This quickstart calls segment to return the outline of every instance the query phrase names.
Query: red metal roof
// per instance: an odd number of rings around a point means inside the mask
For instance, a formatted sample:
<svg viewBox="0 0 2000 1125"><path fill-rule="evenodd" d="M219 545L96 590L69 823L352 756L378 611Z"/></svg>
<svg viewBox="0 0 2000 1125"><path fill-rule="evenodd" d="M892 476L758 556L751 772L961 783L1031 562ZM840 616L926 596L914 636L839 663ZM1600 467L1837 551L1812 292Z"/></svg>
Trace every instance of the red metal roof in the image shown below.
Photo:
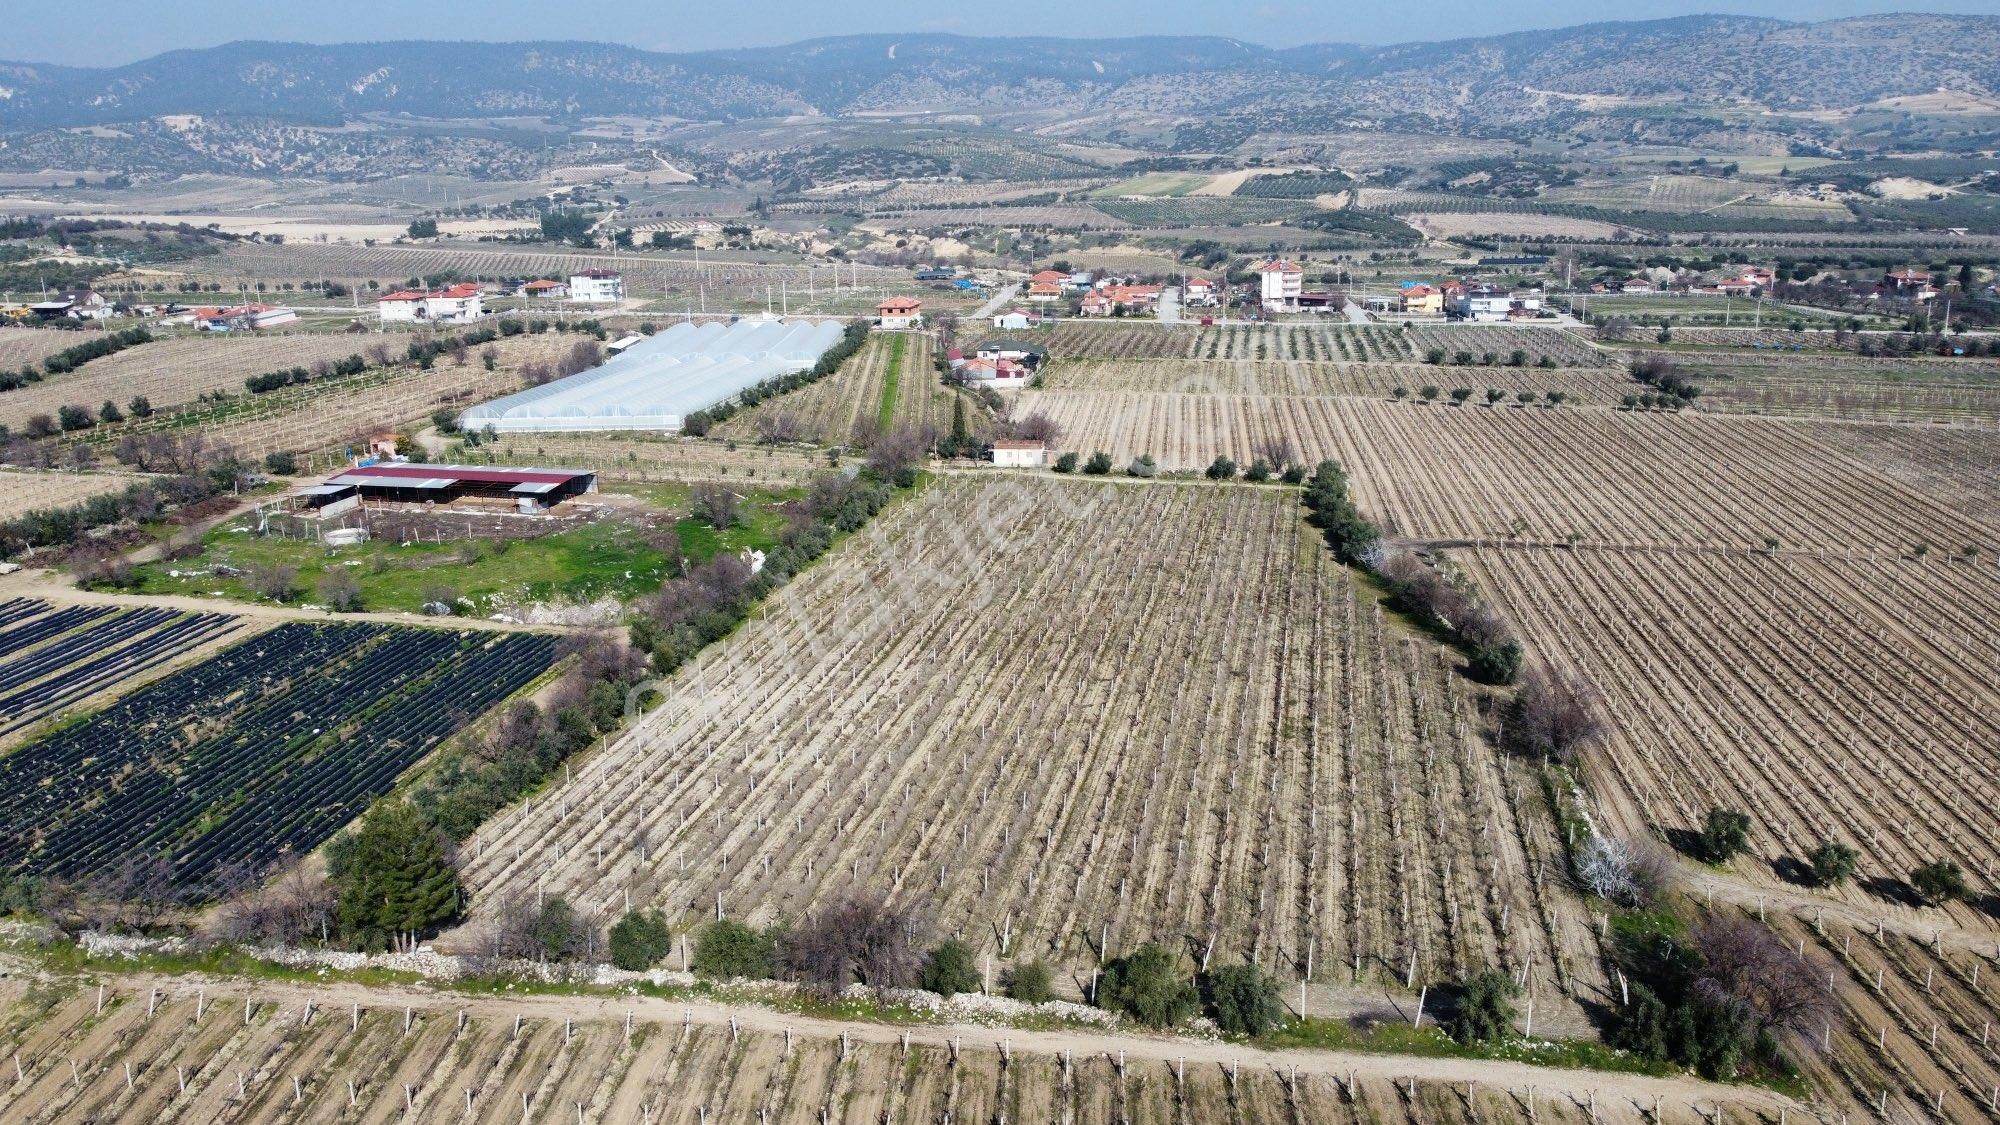
<svg viewBox="0 0 2000 1125"><path fill-rule="evenodd" d="M458 466L409 463L384 463L342 471L341 476L369 476L393 479L447 479L485 483L564 483L579 477L594 475L590 470L570 469L536 469L478 468Z"/></svg>

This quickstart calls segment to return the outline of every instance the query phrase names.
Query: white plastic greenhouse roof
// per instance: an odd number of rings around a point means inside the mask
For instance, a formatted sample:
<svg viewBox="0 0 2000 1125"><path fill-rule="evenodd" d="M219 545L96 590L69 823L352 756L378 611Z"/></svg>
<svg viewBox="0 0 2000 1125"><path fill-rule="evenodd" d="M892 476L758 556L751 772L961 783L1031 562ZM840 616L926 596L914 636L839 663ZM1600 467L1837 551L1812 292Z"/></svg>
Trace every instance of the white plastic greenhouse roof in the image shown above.
<svg viewBox="0 0 2000 1125"><path fill-rule="evenodd" d="M460 417L463 428L518 432L625 430L678 431L686 414L716 405L763 381L811 367L842 337L840 322L756 317L732 323L678 324L641 341L594 369L470 408Z"/></svg>

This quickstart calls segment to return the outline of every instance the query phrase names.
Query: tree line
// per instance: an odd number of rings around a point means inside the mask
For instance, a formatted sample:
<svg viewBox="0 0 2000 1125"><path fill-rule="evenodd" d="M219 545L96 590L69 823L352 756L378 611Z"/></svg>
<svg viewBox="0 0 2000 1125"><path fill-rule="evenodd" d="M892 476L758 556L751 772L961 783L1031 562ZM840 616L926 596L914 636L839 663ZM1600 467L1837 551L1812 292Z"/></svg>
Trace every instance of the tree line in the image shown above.
<svg viewBox="0 0 2000 1125"><path fill-rule="evenodd" d="M145 327L136 327L96 336L84 342L63 349L43 359L39 367L29 364L13 372L0 371L0 392L9 391L38 382L45 377L71 372L88 362L150 341L154 338Z"/></svg>

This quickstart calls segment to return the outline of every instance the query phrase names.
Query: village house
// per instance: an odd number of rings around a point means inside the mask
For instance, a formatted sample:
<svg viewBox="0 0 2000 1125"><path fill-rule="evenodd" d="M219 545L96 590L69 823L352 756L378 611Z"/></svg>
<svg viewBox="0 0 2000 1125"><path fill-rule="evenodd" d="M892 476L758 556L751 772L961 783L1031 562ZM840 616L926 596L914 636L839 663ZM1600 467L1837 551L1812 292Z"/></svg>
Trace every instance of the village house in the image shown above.
<svg viewBox="0 0 2000 1125"><path fill-rule="evenodd" d="M1214 307L1218 302L1218 289L1214 282L1202 277L1190 277L1182 287L1182 305L1192 307Z"/></svg>
<svg viewBox="0 0 2000 1125"><path fill-rule="evenodd" d="M1445 299L1442 290L1425 283L1415 282L1403 282L1398 287L1399 311L1410 315L1443 316L1445 309Z"/></svg>
<svg viewBox="0 0 2000 1125"><path fill-rule="evenodd" d="M1264 262L1254 269L1260 280L1259 291L1261 303L1268 309L1297 308L1303 289L1304 269L1289 260L1280 258Z"/></svg>
<svg viewBox="0 0 2000 1125"><path fill-rule="evenodd" d="M1938 292L1934 287L1932 275L1928 271L1913 269L1905 269L1890 272L1885 279L1885 287L1888 291L1915 301L1922 302L1934 299Z"/></svg>
<svg viewBox="0 0 2000 1125"><path fill-rule="evenodd" d="M570 275L568 282L568 298L572 303L593 304L620 304L624 299L622 275L616 271L598 268L594 268Z"/></svg>
<svg viewBox="0 0 2000 1125"><path fill-rule="evenodd" d="M979 358L992 361L1007 361L1021 364L1031 369L1039 368L1047 359L1047 350L1032 344L1013 340L1002 339L987 342L977 348L975 354Z"/></svg>
<svg viewBox="0 0 2000 1125"><path fill-rule="evenodd" d="M1020 308L1016 308L996 315L992 319L994 328L1004 330L1020 330L1039 326L1046 320L1041 312Z"/></svg>
<svg viewBox="0 0 2000 1125"><path fill-rule="evenodd" d="M1016 361L1007 359L995 359L978 356L964 361L954 369L959 378L967 384L985 386L998 390L1017 389L1027 385L1033 374L1026 366Z"/></svg>
<svg viewBox="0 0 2000 1125"><path fill-rule="evenodd" d="M189 314L189 323L199 330L212 332L251 331L279 327L297 322L300 318L292 308L261 304L248 304L240 306L224 308L208 307L196 309Z"/></svg>
<svg viewBox="0 0 2000 1125"><path fill-rule="evenodd" d="M998 439L993 442L993 460L996 467L1039 468L1047 463L1047 445L1041 441L1014 439Z"/></svg>
<svg viewBox="0 0 2000 1125"><path fill-rule="evenodd" d="M435 290L400 290L383 295L377 300L379 318L384 323L403 322L463 323L477 320L484 315L482 290L477 284L461 283L443 289Z"/></svg>
<svg viewBox="0 0 2000 1125"><path fill-rule="evenodd" d="M569 289L563 282L546 279L535 279L527 282L519 287L516 295L531 299L562 299L568 296Z"/></svg>
<svg viewBox="0 0 2000 1125"><path fill-rule="evenodd" d="M878 325L885 330L898 330L922 327L921 301L912 297L899 296L886 299L877 305Z"/></svg>

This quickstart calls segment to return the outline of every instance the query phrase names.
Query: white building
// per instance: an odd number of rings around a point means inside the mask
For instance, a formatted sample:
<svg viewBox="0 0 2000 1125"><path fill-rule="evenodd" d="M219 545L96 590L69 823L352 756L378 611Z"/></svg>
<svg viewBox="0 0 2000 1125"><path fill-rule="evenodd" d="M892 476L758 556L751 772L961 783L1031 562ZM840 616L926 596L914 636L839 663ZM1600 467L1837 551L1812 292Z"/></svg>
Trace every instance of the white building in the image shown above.
<svg viewBox="0 0 2000 1125"><path fill-rule="evenodd" d="M1217 290L1213 282L1203 277L1191 277L1182 288L1182 305L1187 306L1211 307L1217 304Z"/></svg>
<svg viewBox="0 0 2000 1125"><path fill-rule="evenodd" d="M1047 451L1044 441L1001 439L993 442L993 462L998 467L1039 468L1047 463Z"/></svg>
<svg viewBox="0 0 2000 1125"><path fill-rule="evenodd" d="M1304 269L1295 263L1283 258L1265 262L1255 269L1260 279L1260 296L1262 304L1268 308L1289 308L1297 306L1303 290Z"/></svg>
<svg viewBox="0 0 2000 1125"><path fill-rule="evenodd" d="M418 322L463 323L477 320L484 315L482 291L477 284L462 283L440 290L399 290L378 298L378 314L382 322Z"/></svg>
<svg viewBox="0 0 2000 1125"><path fill-rule="evenodd" d="M624 299L622 275L615 271L593 268L570 276L568 283L569 300L574 303L595 304L620 304Z"/></svg>
<svg viewBox="0 0 2000 1125"><path fill-rule="evenodd" d="M249 304L227 308L203 308L195 310L190 314L188 322L203 331L252 331L261 329L279 327L297 322L300 318L292 308L259 304Z"/></svg>

